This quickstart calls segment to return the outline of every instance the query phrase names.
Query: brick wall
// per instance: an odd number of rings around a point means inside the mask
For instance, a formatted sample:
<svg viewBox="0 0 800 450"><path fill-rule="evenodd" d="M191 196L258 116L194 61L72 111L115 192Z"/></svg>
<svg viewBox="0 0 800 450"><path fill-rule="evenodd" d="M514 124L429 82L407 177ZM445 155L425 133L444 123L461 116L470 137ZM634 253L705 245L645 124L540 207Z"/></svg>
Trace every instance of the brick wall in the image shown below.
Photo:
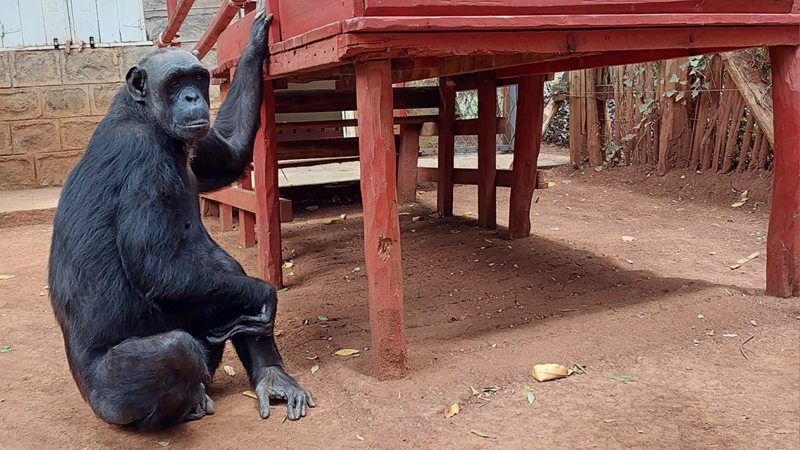
<svg viewBox="0 0 800 450"><path fill-rule="evenodd" d="M0 52L0 190L19 189L62 185L71 169L80 158L96 126L104 116L113 97L123 82L128 69L154 47L146 45L108 48L57 50L17 50ZM183 47L190 49L211 21L222 0L197 0L181 31ZM154 42L167 23L165 0L144 0L147 37ZM219 90L212 85L212 109L218 106ZM210 69L217 62L213 51L203 60Z"/></svg>

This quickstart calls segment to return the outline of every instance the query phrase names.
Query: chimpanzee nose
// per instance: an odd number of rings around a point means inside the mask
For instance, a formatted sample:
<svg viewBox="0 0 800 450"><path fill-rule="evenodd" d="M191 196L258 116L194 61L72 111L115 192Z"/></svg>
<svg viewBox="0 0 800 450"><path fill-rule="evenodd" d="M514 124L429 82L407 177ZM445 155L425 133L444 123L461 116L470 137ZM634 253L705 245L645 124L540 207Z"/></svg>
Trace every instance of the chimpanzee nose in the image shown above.
<svg viewBox="0 0 800 450"><path fill-rule="evenodd" d="M187 92L185 95L185 100L192 103L196 102L199 98L199 95L195 92Z"/></svg>

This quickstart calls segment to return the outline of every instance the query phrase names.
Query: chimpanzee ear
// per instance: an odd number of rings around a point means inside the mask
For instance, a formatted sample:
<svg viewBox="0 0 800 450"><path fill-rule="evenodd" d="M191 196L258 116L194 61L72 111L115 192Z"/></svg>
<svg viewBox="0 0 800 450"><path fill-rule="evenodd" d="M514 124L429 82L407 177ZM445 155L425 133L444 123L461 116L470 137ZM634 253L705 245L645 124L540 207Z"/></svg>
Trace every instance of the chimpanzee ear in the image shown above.
<svg viewBox="0 0 800 450"><path fill-rule="evenodd" d="M126 76L126 81L129 93L136 102L144 102L146 95L146 85L147 75L146 71L138 66L133 66L128 72Z"/></svg>

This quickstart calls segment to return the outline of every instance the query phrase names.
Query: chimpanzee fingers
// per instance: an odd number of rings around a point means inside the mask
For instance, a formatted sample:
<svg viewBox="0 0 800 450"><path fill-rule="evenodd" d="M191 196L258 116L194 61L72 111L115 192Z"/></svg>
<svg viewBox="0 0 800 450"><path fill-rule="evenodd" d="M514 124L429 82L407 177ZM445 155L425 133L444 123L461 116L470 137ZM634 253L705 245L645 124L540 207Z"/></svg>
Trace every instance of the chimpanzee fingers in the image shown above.
<svg viewBox="0 0 800 450"><path fill-rule="evenodd" d="M260 412L260 417L263 419L267 419L270 414L270 396L266 388L259 384L256 388L256 393L259 400Z"/></svg>
<svg viewBox="0 0 800 450"><path fill-rule="evenodd" d="M316 406L311 393L310 391L306 391L306 392L308 399L307 403L309 407L313 407L312 408Z"/></svg>

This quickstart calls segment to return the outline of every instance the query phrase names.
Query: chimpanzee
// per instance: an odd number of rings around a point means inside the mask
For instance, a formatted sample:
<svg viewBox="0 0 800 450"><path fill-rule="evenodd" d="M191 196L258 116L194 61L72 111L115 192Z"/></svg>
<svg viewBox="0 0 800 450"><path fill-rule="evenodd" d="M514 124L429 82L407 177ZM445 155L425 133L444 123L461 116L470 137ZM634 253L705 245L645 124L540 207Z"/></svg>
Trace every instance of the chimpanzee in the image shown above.
<svg viewBox="0 0 800 450"><path fill-rule="evenodd" d="M212 414L215 406L204 390L221 360L225 341L230 338L259 398L261 418L268 418L270 398L288 401L288 418L298 420L315 401L284 369L273 334L277 298L274 286L246 275L242 267L212 240L200 219L199 193L222 189L242 176L245 165L250 162L260 118L263 66L268 53L267 33L273 15L266 16L263 0L259 1L249 40L236 69L236 76L212 126L209 113L209 73L195 55L173 47L152 51L127 72L126 80L91 139L85 153L66 181L55 217L49 268L49 284L54 312L63 333L69 367L84 399L101 419L111 424L128 425L150 431Z"/></svg>

